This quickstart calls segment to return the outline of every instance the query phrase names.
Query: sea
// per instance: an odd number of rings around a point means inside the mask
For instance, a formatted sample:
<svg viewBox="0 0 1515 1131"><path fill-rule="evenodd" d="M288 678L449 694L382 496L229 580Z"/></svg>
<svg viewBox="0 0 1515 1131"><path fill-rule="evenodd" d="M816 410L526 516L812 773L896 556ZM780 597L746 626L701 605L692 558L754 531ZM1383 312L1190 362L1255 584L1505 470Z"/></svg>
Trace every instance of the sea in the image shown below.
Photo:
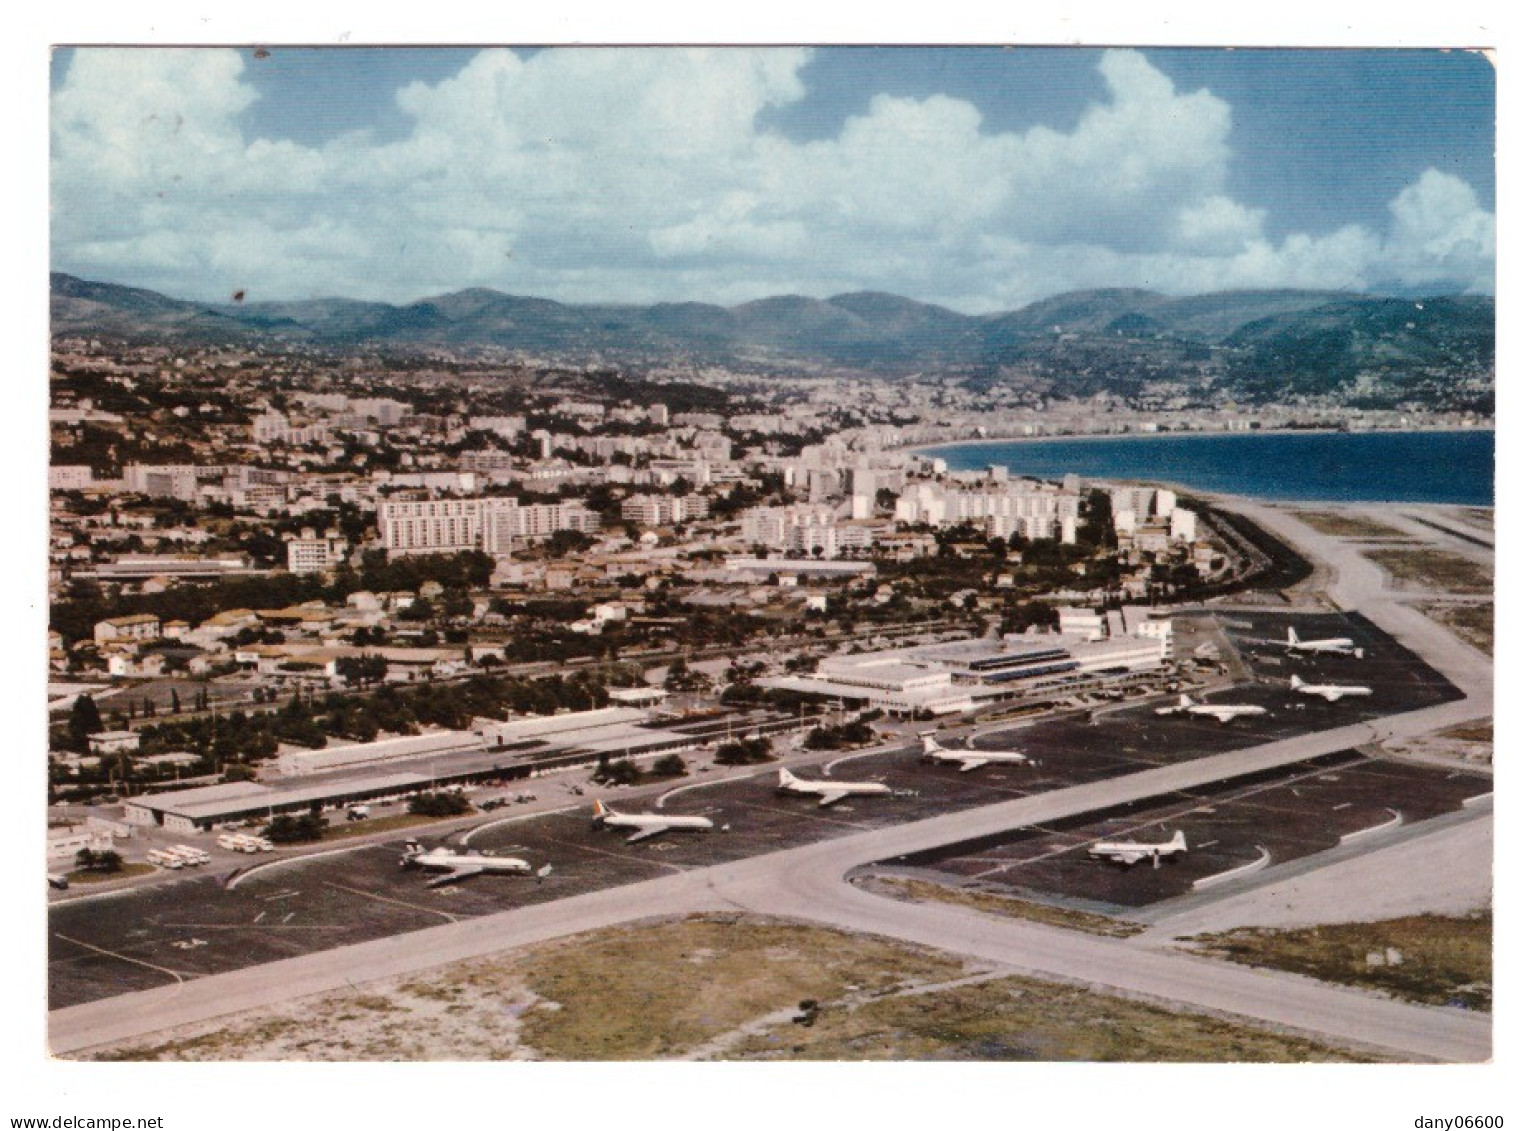
<svg viewBox="0 0 1515 1131"><path fill-rule="evenodd" d="M1003 465L1011 475L1057 480L1071 472L1089 479L1135 480L1175 484L1194 490L1280 501L1399 502L1492 506L1494 493L1494 432L1490 430L1178 434L974 442L921 450L922 455L944 459L951 470L974 470Z"/></svg>

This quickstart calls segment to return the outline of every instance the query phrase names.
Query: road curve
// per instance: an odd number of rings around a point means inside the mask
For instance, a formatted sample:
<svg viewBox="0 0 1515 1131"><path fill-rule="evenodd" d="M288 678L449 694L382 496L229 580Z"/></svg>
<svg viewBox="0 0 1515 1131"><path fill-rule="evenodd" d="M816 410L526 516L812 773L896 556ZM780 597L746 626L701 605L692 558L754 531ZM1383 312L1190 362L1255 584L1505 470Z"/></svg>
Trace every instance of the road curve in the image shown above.
<svg viewBox="0 0 1515 1131"><path fill-rule="evenodd" d="M1382 572L1343 542L1328 538L1288 514L1241 499L1226 504L1264 524L1334 571L1330 589L1338 604L1358 609L1446 675L1467 698L1422 710L948 815L347 947L58 1010L50 1014L50 1040L55 1054L65 1054L333 989L649 917L732 907L897 937L955 952L990 958L1018 969L1253 1018L1417 1058L1479 1062L1491 1053L1491 1021L1487 1015L1416 1006L1304 979L986 915L959 908L907 904L862 892L845 882L848 871L876 860L1294 763L1365 742L1406 737L1485 717L1492 712L1492 672L1488 659L1387 591Z"/></svg>

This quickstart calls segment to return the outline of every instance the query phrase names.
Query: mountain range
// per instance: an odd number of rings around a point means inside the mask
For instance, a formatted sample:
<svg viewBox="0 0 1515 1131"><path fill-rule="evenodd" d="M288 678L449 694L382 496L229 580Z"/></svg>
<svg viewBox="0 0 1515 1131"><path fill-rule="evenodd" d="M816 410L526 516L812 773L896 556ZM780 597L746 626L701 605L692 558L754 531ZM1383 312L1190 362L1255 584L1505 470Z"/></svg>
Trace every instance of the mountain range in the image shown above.
<svg viewBox="0 0 1515 1131"><path fill-rule="evenodd" d="M571 304L474 288L399 305L334 298L286 302L193 303L144 290L54 273L50 279L53 335L105 337L127 341L408 350L439 347L468 351L491 347L562 361L607 363L628 367L679 361L755 372L848 372L894 378L935 372L967 377L980 384L1013 382L1039 394L1148 396L1158 388L1210 399L1217 394L1251 400L1316 394L1379 408L1409 402L1440 408L1492 408L1494 304L1490 296L1394 297L1333 291L1253 290L1174 297L1137 289L1086 290L1058 295L1010 312L976 316L886 293L858 292L819 299L786 294L728 307L692 302L645 305Z"/></svg>

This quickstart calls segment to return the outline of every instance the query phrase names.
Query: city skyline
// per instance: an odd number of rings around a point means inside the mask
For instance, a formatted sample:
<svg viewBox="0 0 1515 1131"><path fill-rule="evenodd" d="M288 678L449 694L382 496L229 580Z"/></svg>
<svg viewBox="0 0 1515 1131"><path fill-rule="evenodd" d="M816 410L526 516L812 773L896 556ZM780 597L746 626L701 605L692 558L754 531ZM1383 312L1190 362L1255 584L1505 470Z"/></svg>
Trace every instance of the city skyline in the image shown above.
<svg viewBox="0 0 1515 1131"><path fill-rule="evenodd" d="M343 297L399 302L474 285L574 302L745 301L773 294L886 290L971 313L1013 308L1063 290L1122 285L1179 294L1255 286L1482 294L1493 291L1493 75L1485 58L1471 52L1040 48L386 49L85 48L57 52L53 69L53 268L201 300Z"/></svg>

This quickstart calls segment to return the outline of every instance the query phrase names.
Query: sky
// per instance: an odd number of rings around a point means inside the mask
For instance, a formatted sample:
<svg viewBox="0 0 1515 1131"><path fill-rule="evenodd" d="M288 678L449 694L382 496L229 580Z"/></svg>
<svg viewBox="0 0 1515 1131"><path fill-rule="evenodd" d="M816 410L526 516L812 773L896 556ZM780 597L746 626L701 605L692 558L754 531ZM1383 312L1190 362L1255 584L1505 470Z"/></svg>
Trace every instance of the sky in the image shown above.
<svg viewBox="0 0 1515 1131"><path fill-rule="evenodd" d="M1299 287L1405 293L1492 293L1494 272L1494 69L1479 54L1439 51L1026 48L274 48L263 52L230 48L80 48L55 52L51 86L51 256L53 269L199 300L341 297L397 302L478 286L575 302L746 301L770 295L886 291L972 313L1007 310L1065 290L1137 286L1175 295L1251 287Z"/></svg>

